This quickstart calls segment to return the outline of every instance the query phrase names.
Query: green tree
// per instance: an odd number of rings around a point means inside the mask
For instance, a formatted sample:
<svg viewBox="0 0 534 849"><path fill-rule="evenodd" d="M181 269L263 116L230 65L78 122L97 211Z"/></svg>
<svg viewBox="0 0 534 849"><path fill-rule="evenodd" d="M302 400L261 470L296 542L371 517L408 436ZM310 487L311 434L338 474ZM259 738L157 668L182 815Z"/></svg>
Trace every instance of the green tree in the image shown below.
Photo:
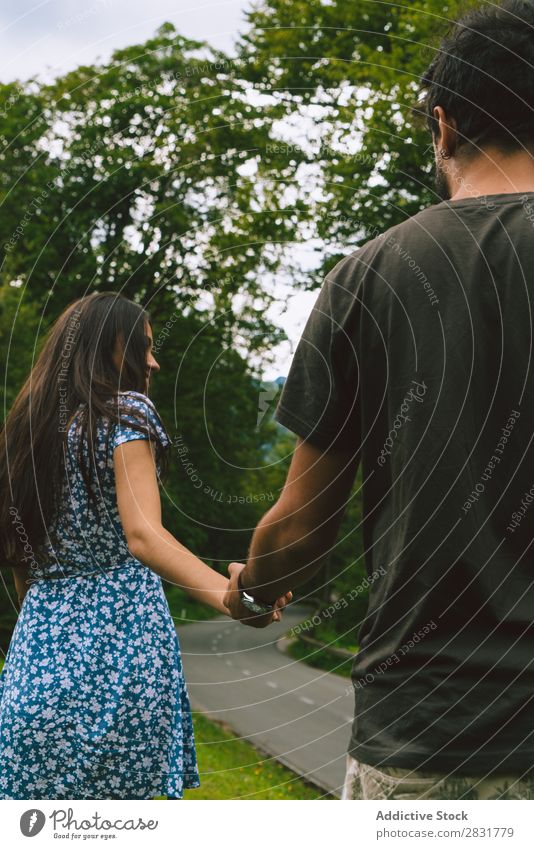
<svg viewBox="0 0 534 849"><path fill-rule="evenodd" d="M250 96L250 85L241 81L235 62L204 44L181 37L171 24L164 24L148 42L116 51L108 63L80 67L47 85L17 83L4 88L4 110L0 114L0 137L4 140L0 200L7 213L0 222L1 280L21 280L30 297L55 316L71 300L89 290L114 289L148 303L156 317L164 317L175 307L190 309L200 302L211 318L215 313L228 341L248 338L259 351L275 330L264 314L272 298L261 281L278 267L285 246L293 238L304 208L295 207L284 193L284 171L279 161L260 154L269 148L271 122L278 106L268 112ZM18 97L7 110L7 96Z"/></svg>
<svg viewBox="0 0 534 849"><path fill-rule="evenodd" d="M270 464L264 453L274 439L272 424L267 420L258 424L258 384L246 359L225 343L223 331L215 324L207 323L196 313L176 320L156 355L162 369L154 380L154 394L172 439L172 475L166 490L166 514L169 524L178 537L202 556L216 562L244 559L251 532L261 515L276 497L269 482Z"/></svg>
<svg viewBox="0 0 534 849"><path fill-rule="evenodd" d="M365 0L347 3L342 0L265 0L247 14L251 29L241 38L239 54L248 78L259 90L270 91L277 104L285 109L286 119L307 155L305 166L296 160L295 144L286 150L286 159L314 178L315 226L309 233L325 242L324 261L319 264L313 283L318 285L323 275L339 258L374 236L437 200L430 175L434 168L429 133L411 109L422 75L452 20L473 2L426 0L405 4L371 3Z"/></svg>
<svg viewBox="0 0 534 849"><path fill-rule="evenodd" d="M21 297L21 288L5 283L0 285L0 361L4 366L2 375L3 395L3 407L1 415L2 421L28 374L32 363L39 351L42 338L40 334L40 313L35 303Z"/></svg>

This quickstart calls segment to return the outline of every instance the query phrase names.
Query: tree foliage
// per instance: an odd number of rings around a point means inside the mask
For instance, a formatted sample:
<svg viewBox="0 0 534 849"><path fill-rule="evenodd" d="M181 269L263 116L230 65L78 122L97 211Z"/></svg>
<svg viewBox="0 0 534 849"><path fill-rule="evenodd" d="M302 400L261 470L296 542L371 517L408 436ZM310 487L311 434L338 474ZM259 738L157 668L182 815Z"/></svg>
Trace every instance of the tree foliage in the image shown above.
<svg viewBox="0 0 534 849"><path fill-rule="evenodd" d="M266 0L247 14L250 27L240 42L240 57L249 79L260 91L271 92L278 105L285 109L287 125L294 129L309 160L299 168L312 169L315 187L314 236L328 246L313 283L317 286L323 275L342 255L437 200L430 175L434 168L429 133L411 107L416 98L419 82L448 27L470 3L451 0L441 3L431 0L405 4L378 3L361 0L347 3L342 0ZM285 155L295 159L294 144Z"/></svg>

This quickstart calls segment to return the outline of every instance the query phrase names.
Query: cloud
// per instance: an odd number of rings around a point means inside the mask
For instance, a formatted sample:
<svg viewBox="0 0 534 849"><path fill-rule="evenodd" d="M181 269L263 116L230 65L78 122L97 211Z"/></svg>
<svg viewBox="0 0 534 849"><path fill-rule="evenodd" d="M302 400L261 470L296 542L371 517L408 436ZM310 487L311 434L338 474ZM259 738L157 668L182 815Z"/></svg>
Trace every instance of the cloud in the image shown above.
<svg viewBox="0 0 534 849"><path fill-rule="evenodd" d="M248 4L245 0L227 0L199 3L194 0L154 0L148 5L145 0L88 0L84 2L68 0L42 0L30 6L13 0L2 0L0 11L0 31L2 35L2 66L0 78L3 82L35 76L46 79L72 69L81 64L99 60L106 61L115 49L142 42L151 37L163 22L171 21L180 33L195 39L204 40L221 49L231 51L237 33L246 29L244 11Z"/></svg>

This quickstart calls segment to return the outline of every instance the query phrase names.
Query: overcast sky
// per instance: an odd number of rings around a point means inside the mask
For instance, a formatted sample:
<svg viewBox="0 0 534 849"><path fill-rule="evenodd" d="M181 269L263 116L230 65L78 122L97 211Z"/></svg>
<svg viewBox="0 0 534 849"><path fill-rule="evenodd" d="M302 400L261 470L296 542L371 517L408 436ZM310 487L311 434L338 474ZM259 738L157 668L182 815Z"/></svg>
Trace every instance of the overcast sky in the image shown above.
<svg viewBox="0 0 534 849"><path fill-rule="evenodd" d="M246 29L244 10L252 4L243 0L219 0L215 2L176 0L78 0L0 0L0 27L2 35L1 47L0 78L3 82L35 76L47 79L86 63L91 63L98 59L107 60L114 49L146 41L164 21L170 21L184 35L208 42L218 48L231 52L236 36ZM277 347L275 366L266 368L264 375L267 380L287 374L293 351L316 297L314 293L295 293L282 268L278 293L289 305L284 313L277 309L271 313L276 322L285 329L291 342Z"/></svg>
<svg viewBox="0 0 534 849"><path fill-rule="evenodd" d="M230 51L237 32L245 30L246 26L243 10L249 5L241 0L219 0L211 3L199 0L131 0L52 0L0 0L0 21L2 36L1 80L6 81L16 78L23 79L36 74L57 73L74 68L79 64L92 62L99 57L107 60L113 49L146 41L164 21L170 21L186 36L208 41L215 46Z"/></svg>

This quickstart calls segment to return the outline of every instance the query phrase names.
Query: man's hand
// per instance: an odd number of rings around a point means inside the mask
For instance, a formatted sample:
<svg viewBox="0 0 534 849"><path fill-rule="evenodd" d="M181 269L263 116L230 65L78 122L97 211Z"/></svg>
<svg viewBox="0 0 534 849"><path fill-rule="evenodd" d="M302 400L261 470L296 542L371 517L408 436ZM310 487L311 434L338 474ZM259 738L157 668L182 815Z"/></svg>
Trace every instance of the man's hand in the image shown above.
<svg viewBox="0 0 534 849"><path fill-rule="evenodd" d="M263 628L270 624L281 620L282 610L292 599L292 593L290 592L276 601L275 606L275 610L266 614L254 614L242 605L238 584L238 577L241 571L245 568L245 564L235 563L231 563L228 568L230 578L227 591L224 598L224 604L228 609L232 618L239 621L243 624L258 628Z"/></svg>

